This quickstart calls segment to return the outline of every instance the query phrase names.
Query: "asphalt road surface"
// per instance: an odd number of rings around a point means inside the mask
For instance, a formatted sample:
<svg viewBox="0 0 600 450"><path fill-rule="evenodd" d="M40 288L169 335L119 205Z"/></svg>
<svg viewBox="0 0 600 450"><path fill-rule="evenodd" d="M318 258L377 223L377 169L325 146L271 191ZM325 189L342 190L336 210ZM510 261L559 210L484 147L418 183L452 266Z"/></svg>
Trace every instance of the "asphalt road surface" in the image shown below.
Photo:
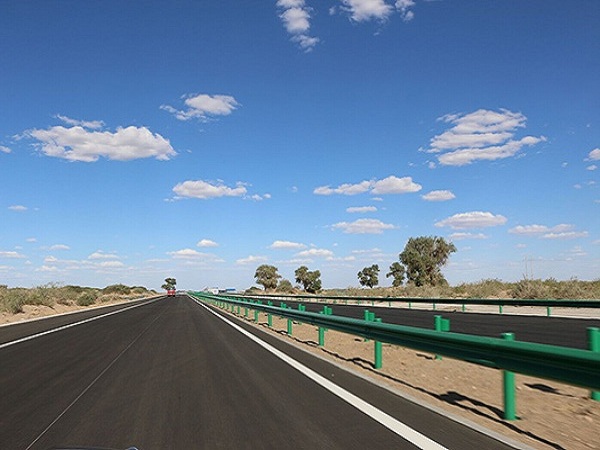
<svg viewBox="0 0 600 450"><path fill-rule="evenodd" d="M600 327L600 319L588 319L502 314L489 314L483 313L438 311L366 306L330 304L334 315L345 316L360 319L364 318L364 309L375 313L383 322L429 329L434 329L434 316L439 315L450 320L450 330L453 332L493 337L500 337L502 333L511 332L515 334L516 340L584 349L588 349L587 332L587 327ZM306 311L315 312L323 311L323 304L305 303ZM287 306L297 307L298 302L286 301ZM281 302L274 302L275 307Z"/></svg>
<svg viewBox="0 0 600 450"><path fill-rule="evenodd" d="M318 448L337 449L366 448L370 449L465 448L504 449L508 446L412 403L235 319L223 320L218 313L183 296L146 302L110 315L52 332L54 324L65 325L65 317L0 328L0 449L48 449L60 446L91 446L121 449L134 445L141 450L166 449L313 449ZM68 320L74 322L82 318L72 314ZM43 333L28 340L31 332ZM277 348L289 356L277 356ZM95 311L92 315L101 316L105 311Z"/></svg>

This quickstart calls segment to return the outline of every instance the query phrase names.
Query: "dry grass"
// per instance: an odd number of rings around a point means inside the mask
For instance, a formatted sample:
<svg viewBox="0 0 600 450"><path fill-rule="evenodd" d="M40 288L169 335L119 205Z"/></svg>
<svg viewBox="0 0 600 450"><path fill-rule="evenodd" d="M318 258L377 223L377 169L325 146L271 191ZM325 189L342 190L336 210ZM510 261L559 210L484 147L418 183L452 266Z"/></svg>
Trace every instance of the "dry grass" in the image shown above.
<svg viewBox="0 0 600 450"><path fill-rule="evenodd" d="M54 283L44 285L31 288L9 288L4 285L0 285L0 311L12 314L22 313L26 305L54 307L58 304L65 305L91 306L97 302L106 302L121 299L131 299L151 295L156 293L143 287L130 287L123 285L117 285L109 286L103 289L68 285L64 286Z"/></svg>

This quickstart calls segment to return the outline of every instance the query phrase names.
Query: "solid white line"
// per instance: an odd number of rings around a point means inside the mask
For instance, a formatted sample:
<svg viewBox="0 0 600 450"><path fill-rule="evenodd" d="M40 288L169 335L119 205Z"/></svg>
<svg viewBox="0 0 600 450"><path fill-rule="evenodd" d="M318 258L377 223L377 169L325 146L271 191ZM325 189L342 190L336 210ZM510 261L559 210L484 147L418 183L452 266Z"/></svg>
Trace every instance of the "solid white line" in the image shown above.
<svg viewBox="0 0 600 450"><path fill-rule="evenodd" d="M90 318L77 322L65 325L42 332L32 335L26 336L22 338L12 341L6 343L0 344L0 349L1 349L37 338L46 335L56 332L60 331L103 318L122 312L158 301L160 299L156 299L148 302L137 304L132 306L108 313Z"/></svg>
<svg viewBox="0 0 600 450"><path fill-rule="evenodd" d="M362 412L375 420L393 432L421 449L430 450L446 450L446 448L377 408L364 400L339 386L262 340L256 336L237 325L197 300L192 299L197 303L220 319L282 360L312 380Z"/></svg>

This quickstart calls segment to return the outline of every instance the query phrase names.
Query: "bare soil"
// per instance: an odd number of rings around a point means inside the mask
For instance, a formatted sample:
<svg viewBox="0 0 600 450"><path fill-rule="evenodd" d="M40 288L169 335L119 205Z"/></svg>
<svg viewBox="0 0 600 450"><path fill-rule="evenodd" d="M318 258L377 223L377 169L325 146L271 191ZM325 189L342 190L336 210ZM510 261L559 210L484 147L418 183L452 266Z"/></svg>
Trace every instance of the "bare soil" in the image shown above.
<svg viewBox="0 0 600 450"><path fill-rule="evenodd" d="M70 304L68 305L57 303L51 307L42 305L24 305L22 313L13 314L6 312L0 312L0 325L9 324L31 320L34 320L43 317L74 312L118 304L130 301L131 299L118 298L116 297L111 299L96 303L90 306L81 306L74 304Z"/></svg>

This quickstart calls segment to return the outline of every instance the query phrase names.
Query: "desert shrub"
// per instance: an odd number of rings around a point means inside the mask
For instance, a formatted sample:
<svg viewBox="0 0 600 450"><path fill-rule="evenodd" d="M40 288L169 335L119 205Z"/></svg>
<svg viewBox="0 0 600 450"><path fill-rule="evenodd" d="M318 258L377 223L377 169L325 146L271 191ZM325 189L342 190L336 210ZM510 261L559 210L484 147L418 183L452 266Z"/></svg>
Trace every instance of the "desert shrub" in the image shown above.
<svg viewBox="0 0 600 450"><path fill-rule="evenodd" d="M106 287L102 290L103 294L112 294L125 295L129 295L131 291L131 288L125 285L121 284L114 284L116 285L111 285Z"/></svg>
<svg viewBox="0 0 600 450"><path fill-rule="evenodd" d="M83 292L78 296L77 301L77 305L82 306L89 306L95 303L97 298L96 293L90 290L86 292Z"/></svg>
<svg viewBox="0 0 600 450"><path fill-rule="evenodd" d="M9 313L14 314L23 312L23 306L25 305L26 295L26 289L16 288L14 289L8 289L0 291L0 308Z"/></svg>
<svg viewBox="0 0 600 450"><path fill-rule="evenodd" d="M539 279L524 279L516 282L510 293L512 298L525 299L546 299L550 297L550 290L547 284L543 281Z"/></svg>
<svg viewBox="0 0 600 450"><path fill-rule="evenodd" d="M475 283L464 283L455 287L454 290L455 295L459 296L463 296L467 298L479 298L502 297L506 296L511 287L508 284L497 279L485 279Z"/></svg>
<svg viewBox="0 0 600 450"><path fill-rule="evenodd" d="M295 292L294 288L292 284L289 280L285 279L281 279L277 287L277 292L287 293L291 293Z"/></svg>

